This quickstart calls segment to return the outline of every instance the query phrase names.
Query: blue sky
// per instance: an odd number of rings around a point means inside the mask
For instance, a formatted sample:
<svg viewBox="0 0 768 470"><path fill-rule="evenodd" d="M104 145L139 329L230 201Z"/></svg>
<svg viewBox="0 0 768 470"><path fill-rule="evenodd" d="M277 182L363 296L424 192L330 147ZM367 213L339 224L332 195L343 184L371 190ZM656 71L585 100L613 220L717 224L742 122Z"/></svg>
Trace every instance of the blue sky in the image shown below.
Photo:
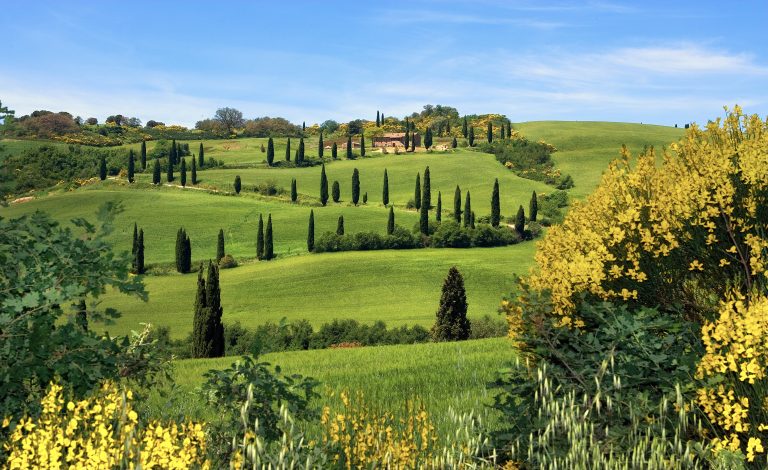
<svg viewBox="0 0 768 470"><path fill-rule="evenodd" d="M310 1L224 2L40 2L5 2L0 19L5 45L0 61L0 100L21 115L37 109L64 110L84 117L120 114L190 126L225 106L239 108L246 117L283 116L295 122L347 121L359 117L374 119L377 108L387 115L404 116L428 103L454 106L462 113L503 113L515 122L546 119L644 122L670 125L722 116L724 105L740 104L749 112L768 114L768 1L641 1L548 2L528 0L328 2Z"/></svg>

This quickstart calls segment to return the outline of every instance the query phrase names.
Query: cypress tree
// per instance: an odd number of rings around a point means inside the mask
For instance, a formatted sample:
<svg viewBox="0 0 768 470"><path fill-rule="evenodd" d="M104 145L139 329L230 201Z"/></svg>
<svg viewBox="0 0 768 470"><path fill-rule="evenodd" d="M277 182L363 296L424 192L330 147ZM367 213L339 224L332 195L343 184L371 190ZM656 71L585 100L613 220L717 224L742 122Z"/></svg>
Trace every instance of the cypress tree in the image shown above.
<svg viewBox="0 0 768 470"><path fill-rule="evenodd" d="M406 129L404 140L404 142L405 150L408 151L410 144L411 139L410 134L410 130L408 129Z"/></svg>
<svg viewBox="0 0 768 470"><path fill-rule="evenodd" d="M146 159L147 155L146 148L146 141L142 141L140 152L140 162L142 170L142 171L146 170L147 165L147 161Z"/></svg>
<svg viewBox="0 0 768 470"><path fill-rule="evenodd" d="M324 147L323 132L321 131L319 135L318 148L318 156L321 160L324 156Z"/></svg>
<svg viewBox="0 0 768 470"><path fill-rule="evenodd" d="M520 205L517 213L514 226L516 231L522 236L524 234L525 222L525 215L524 210L522 205Z"/></svg>
<svg viewBox="0 0 768 470"><path fill-rule="evenodd" d="M420 173L417 172L416 185L415 183L414 202L416 210L421 208L421 192Z"/></svg>
<svg viewBox="0 0 768 470"><path fill-rule="evenodd" d="M472 127L471 126L469 130L469 134L468 141L469 147L474 147L474 139L475 141L474 128Z"/></svg>
<svg viewBox="0 0 768 470"><path fill-rule="evenodd" d="M171 152L173 165L175 165L179 163L179 148L174 138L172 141Z"/></svg>
<svg viewBox="0 0 768 470"><path fill-rule="evenodd" d="M294 204L296 202L298 197L297 190L297 183L295 178L293 178L291 184L291 200Z"/></svg>
<svg viewBox="0 0 768 470"><path fill-rule="evenodd" d="M451 143L451 147L454 149L457 148L458 144L457 142L457 138L455 137L454 136Z"/></svg>
<svg viewBox="0 0 768 470"><path fill-rule="evenodd" d="M361 133L360 140L360 151L361 157L364 157L365 155L365 140L364 133Z"/></svg>
<svg viewBox="0 0 768 470"><path fill-rule="evenodd" d="M192 337L191 352L192 358L199 358L208 357L208 353L209 349L206 340L206 328L208 321L208 314L209 312L205 295L206 289L206 285L203 276L203 267L201 262L198 272L197 288L194 307L193 328Z"/></svg>
<svg viewBox="0 0 768 470"><path fill-rule="evenodd" d="M136 253L138 248L138 229L136 221L134 224L133 232L132 245L132 249L131 253L135 256ZM134 266L135 268L135 264L134 262Z"/></svg>
<svg viewBox="0 0 768 470"><path fill-rule="evenodd" d="M267 162L269 166L272 166L274 161L274 143L272 138L271 136L268 140L267 149Z"/></svg>
<svg viewBox="0 0 768 470"><path fill-rule="evenodd" d="M173 162L171 158L169 157L168 161L167 172L167 182L173 182L174 180L173 166Z"/></svg>
<svg viewBox="0 0 768 470"><path fill-rule="evenodd" d="M302 126L302 134L304 134L306 128L305 121L303 121Z"/></svg>
<svg viewBox="0 0 768 470"><path fill-rule="evenodd" d="M468 136L468 124L466 116L463 118L462 129L462 134L464 138L467 138Z"/></svg>
<svg viewBox="0 0 768 470"><path fill-rule="evenodd" d="M305 153L305 145L303 137L300 140L298 151L298 155L296 163L298 165L302 165L304 161Z"/></svg>
<svg viewBox="0 0 768 470"><path fill-rule="evenodd" d="M442 192L438 191L438 195L436 211L436 220L437 222L441 222L442 203L441 200L441 193Z"/></svg>
<svg viewBox="0 0 768 470"><path fill-rule="evenodd" d="M468 190L465 199L464 211L463 216L464 214L464 221L463 223L464 227L469 227L471 224L471 216L472 212L471 209L470 192Z"/></svg>
<svg viewBox="0 0 768 470"><path fill-rule="evenodd" d="M500 207L499 186L498 179L495 180L492 193L491 206L491 225L494 227L498 227L500 222Z"/></svg>
<svg viewBox="0 0 768 470"><path fill-rule="evenodd" d="M135 168L134 155L132 148L129 152L128 165L127 175L129 183L133 183L134 181Z"/></svg>
<svg viewBox="0 0 768 470"><path fill-rule="evenodd" d="M264 253L264 257L266 260L270 260L274 258L273 236L273 232L271 214L269 214L265 232Z"/></svg>
<svg viewBox="0 0 768 470"><path fill-rule="evenodd" d="M394 207L390 206L389 217L388 215L387 233L388 235L392 235L394 231L395 227L395 218L393 208Z"/></svg>
<svg viewBox="0 0 768 470"><path fill-rule="evenodd" d="M161 169L160 165L159 160L158 158L155 158L154 166L153 171L153 177L152 181L154 185L159 185L161 181Z"/></svg>
<svg viewBox="0 0 768 470"><path fill-rule="evenodd" d="M364 192L363 194L362 201L364 205L367 204L368 200L368 196L367 192Z"/></svg>
<svg viewBox="0 0 768 470"><path fill-rule="evenodd" d="M144 234L143 229L140 229L139 232L137 244L137 248L135 258L135 270L136 274L142 274L145 272L144 253Z"/></svg>
<svg viewBox="0 0 768 470"><path fill-rule="evenodd" d="M263 217L260 213L259 218L257 234L257 241L256 245L257 247L257 258L260 260L264 259L264 228Z"/></svg>
<svg viewBox="0 0 768 470"><path fill-rule="evenodd" d="M463 278L455 266L450 268L448 275L443 284L439 308L436 314L436 321L431 330L431 335L434 341L446 341L465 340L469 338L471 329L471 325L467 315L468 306L466 296Z"/></svg>
<svg viewBox="0 0 768 470"><path fill-rule="evenodd" d="M380 127L380 115L379 111L377 111L376 116L376 127Z"/></svg>
<svg viewBox="0 0 768 470"><path fill-rule="evenodd" d="M102 156L100 160L99 173L100 180L104 181L107 177L107 169L106 160L104 156Z"/></svg>
<svg viewBox="0 0 768 470"><path fill-rule="evenodd" d="M387 171L385 168L384 175L383 183L382 196L382 202L386 207L389 203L389 194L388 175Z"/></svg>
<svg viewBox="0 0 768 470"><path fill-rule="evenodd" d="M181 159L180 172L180 182L183 188L184 187L186 186L186 176L187 172L186 167L186 162L184 158Z"/></svg>
<svg viewBox="0 0 768 470"><path fill-rule="evenodd" d="M420 208L420 217L419 222L420 232L425 235L429 235L429 222L428 217L429 205L426 200L426 197L422 196L422 200Z"/></svg>
<svg viewBox="0 0 768 470"><path fill-rule="evenodd" d="M457 223L461 223L461 217L462 213L461 204L461 191L459 186L457 185L454 196L454 218Z"/></svg>
<svg viewBox="0 0 768 470"><path fill-rule="evenodd" d="M224 342L224 331L222 321L223 309L221 303L221 296L219 278L219 269L217 264L213 264L209 262L208 270L208 274L205 287L205 291L208 312L206 330L206 343L210 344L209 354L205 357L222 357L224 354L225 343Z"/></svg>
<svg viewBox="0 0 768 470"><path fill-rule="evenodd" d="M471 213L470 223L470 227L471 229L475 229L475 213L473 210Z"/></svg>
<svg viewBox="0 0 768 470"><path fill-rule="evenodd" d="M488 143L492 143L493 139L493 127L491 122L489 120L487 127L487 139Z"/></svg>
<svg viewBox="0 0 768 470"><path fill-rule="evenodd" d="M351 159L353 158L352 145L352 140L351 136L348 136L347 146L346 153L346 157L347 159Z"/></svg>
<svg viewBox="0 0 768 470"><path fill-rule="evenodd" d="M198 165L201 169L204 168L205 163L204 154L204 149L202 141L199 145L198 160Z"/></svg>
<svg viewBox="0 0 768 470"><path fill-rule="evenodd" d="M223 229L219 230L217 243L216 260L217 264L225 255L225 241Z"/></svg>
<svg viewBox="0 0 768 470"><path fill-rule="evenodd" d="M196 160L193 155L193 157L191 160L192 163L191 168L191 180L193 185L197 185L198 181L197 177Z"/></svg>
<svg viewBox="0 0 768 470"><path fill-rule="evenodd" d="M314 250L315 229L314 222L314 215L313 210L311 210L309 220L308 230L307 243L307 247L309 252L315 251Z"/></svg>
<svg viewBox="0 0 768 470"><path fill-rule="evenodd" d="M191 268L191 241L185 230L184 230L183 253L183 272L186 273L190 272Z"/></svg>
<svg viewBox="0 0 768 470"><path fill-rule="evenodd" d="M360 193L360 189L359 172L357 168L354 168L352 178L352 201L355 206L357 206L359 201Z"/></svg>
<svg viewBox="0 0 768 470"><path fill-rule="evenodd" d="M529 220L532 221L536 221L537 219L538 208L537 195L535 191L533 191L530 201L529 206Z"/></svg>
<svg viewBox="0 0 768 470"><path fill-rule="evenodd" d="M328 200L328 182L327 178L324 163L321 168L320 187L320 200L322 205L325 206Z"/></svg>
<svg viewBox="0 0 768 470"><path fill-rule="evenodd" d="M291 161L291 145L290 136L287 140L285 154L285 160L287 161Z"/></svg>
<svg viewBox="0 0 768 470"><path fill-rule="evenodd" d="M334 160L338 158L338 147L336 142L335 141L332 145L332 159L334 159Z"/></svg>
<svg viewBox="0 0 768 470"><path fill-rule="evenodd" d="M343 215L339 216L336 233L338 234L336 235L344 235L345 232L344 227L344 220Z"/></svg>
<svg viewBox="0 0 768 470"><path fill-rule="evenodd" d="M182 273L183 271L183 264L184 250L183 245L184 241L183 234L183 230L181 227L177 232L176 242L175 249L175 255L176 271Z"/></svg>
<svg viewBox="0 0 768 470"><path fill-rule="evenodd" d="M385 117L382 111L381 116L381 123L383 126L385 119Z"/></svg>
<svg viewBox="0 0 768 470"><path fill-rule="evenodd" d="M431 201L431 192L430 171L428 165L425 169L423 180L422 199L424 203L425 201L428 209L432 208Z"/></svg>
<svg viewBox="0 0 768 470"><path fill-rule="evenodd" d="M340 199L340 186L338 182L339 181L334 181L332 187L332 198L335 203L338 203Z"/></svg>
<svg viewBox="0 0 768 470"><path fill-rule="evenodd" d="M507 138L511 138L512 136L512 130L511 121L509 121L508 120L506 129L507 131Z"/></svg>
<svg viewBox="0 0 768 470"><path fill-rule="evenodd" d="M236 193L237 194L239 194L241 190L242 186L241 183L241 179L239 175L236 175L233 186Z"/></svg>
<svg viewBox="0 0 768 470"><path fill-rule="evenodd" d="M506 135L505 131L505 127L504 123L502 123L500 129L500 140L502 140L504 139Z"/></svg>
<svg viewBox="0 0 768 470"><path fill-rule="evenodd" d="M424 145L425 149L429 150L429 149L432 145L432 131L430 127L429 126L426 130L424 140Z"/></svg>

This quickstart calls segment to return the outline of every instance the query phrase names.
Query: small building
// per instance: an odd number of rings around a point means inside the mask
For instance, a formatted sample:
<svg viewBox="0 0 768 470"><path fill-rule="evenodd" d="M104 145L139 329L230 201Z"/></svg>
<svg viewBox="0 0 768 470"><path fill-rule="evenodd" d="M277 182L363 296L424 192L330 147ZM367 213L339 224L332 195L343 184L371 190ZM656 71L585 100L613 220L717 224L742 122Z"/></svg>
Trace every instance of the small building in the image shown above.
<svg viewBox="0 0 768 470"><path fill-rule="evenodd" d="M373 137L372 140L372 145L375 147L405 147L405 132L399 133L386 133L381 136ZM410 137L411 139L411 145L417 147L421 145L421 139L419 133L412 133Z"/></svg>

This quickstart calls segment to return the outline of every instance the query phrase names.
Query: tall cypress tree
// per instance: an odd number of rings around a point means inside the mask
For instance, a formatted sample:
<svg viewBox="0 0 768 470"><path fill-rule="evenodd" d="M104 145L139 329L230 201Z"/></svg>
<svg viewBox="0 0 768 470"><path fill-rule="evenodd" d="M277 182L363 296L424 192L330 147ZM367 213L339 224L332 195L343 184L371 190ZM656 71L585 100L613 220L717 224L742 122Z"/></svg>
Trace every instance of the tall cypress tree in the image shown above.
<svg viewBox="0 0 768 470"><path fill-rule="evenodd" d="M257 250L257 259L261 260L264 259L264 228L263 217L260 213L259 218L257 234L257 240L256 244Z"/></svg>
<svg viewBox="0 0 768 470"><path fill-rule="evenodd" d="M197 185L198 181L197 177L196 160L193 155L193 157L191 160L192 164L191 165L191 181L193 185Z"/></svg>
<svg viewBox="0 0 768 470"><path fill-rule="evenodd" d="M451 144L451 148L456 149L458 145L457 138L453 136Z"/></svg>
<svg viewBox="0 0 768 470"><path fill-rule="evenodd" d="M338 146L336 142L333 142L332 147L332 159L335 160L338 158Z"/></svg>
<svg viewBox="0 0 768 470"><path fill-rule="evenodd" d="M538 208L537 195L535 191L533 191L532 194L529 205L529 221L536 221L537 219Z"/></svg>
<svg viewBox="0 0 768 470"><path fill-rule="evenodd" d="M223 357L225 346L224 339L224 330L222 322L223 309L221 303L221 296L219 278L219 269L217 264L209 263L208 270L208 274L205 287L206 289L206 299L208 312L206 330L206 343L210 344L210 348L208 357Z"/></svg>
<svg viewBox="0 0 768 470"><path fill-rule="evenodd" d="M468 136L468 124L466 116L463 118L462 129L462 134L464 138L467 138Z"/></svg>
<svg viewBox="0 0 768 470"><path fill-rule="evenodd" d="M441 193L442 192L438 191L438 195L436 211L436 220L437 222L441 222L442 203L441 200Z"/></svg>
<svg viewBox="0 0 768 470"><path fill-rule="evenodd" d="M417 175L414 193L414 202L416 210L421 208L421 192L420 173L417 172Z"/></svg>
<svg viewBox="0 0 768 470"><path fill-rule="evenodd" d="M364 205L366 205L368 201L368 193L366 192L363 193L362 201Z"/></svg>
<svg viewBox="0 0 768 470"><path fill-rule="evenodd" d="M491 122L489 120L487 127L487 139L488 143L492 143L493 139L493 127Z"/></svg>
<svg viewBox="0 0 768 470"><path fill-rule="evenodd" d="M100 180L104 181L107 177L107 169L106 160L104 156L102 156L100 160L99 173Z"/></svg>
<svg viewBox="0 0 768 470"><path fill-rule="evenodd" d="M293 178L291 184L291 200L294 204L296 202L298 197L297 190L297 183L295 178Z"/></svg>
<svg viewBox="0 0 768 470"><path fill-rule="evenodd" d="M129 150L128 166L127 175L129 183L134 183L135 166L133 149Z"/></svg>
<svg viewBox="0 0 768 470"><path fill-rule="evenodd" d="M233 185L236 194L239 194L241 190L242 186L241 179L239 175L236 175Z"/></svg>
<svg viewBox="0 0 768 470"><path fill-rule="evenodd" d="M308 228L307 245L308 252L314 251L315 230L314 215L313 209L310 213Z"/></svg>
<svg viewBox="0 0 768 470"><path fill-rule="evenodd" d="M305 121L303 121L302 126L302 135L303 135L306 129Z"/></svg>
<svg viewBox="0 0 768 470"><path fill-rule="evenodd" d="M305 153L305 145L303 137L300 139L298 151L298 157L296 163L298 165L302 165L304 161Z"/></svg>
<svg viewBox="0 0 768 470"><path fill-rule="evenodd" d="M471 215L472 213L471 208L470 193L468 190L465 198L464 213L464 224L463 222L464 227L469 227L471 224Z"/></svg>
<svg viewBox="0 0 768 470"><path fill-rule="evenodd" d="M334 181L332 187L332 198L335 203L338 203L340 199L340 186L338 182L339 181Z"/></svg>
<svg viewBox="0 0 768 470"><path fill-rule="evenodd" d="M383 112L381 112L381 124L384 125L385 117Z"/></svg>
<svg viewBox="0 0 768 470"><path fill-rule="evenodd" d="M291 161L291 141L289 136L286 143L285 158L286 161Z"/></svg>
<svg viewBox="0 0 768 470"><path fill-rule="evenodd" d="M475 229L475 213L473 210L471 213L470 223L470 227L471 229Z"/></svg>
<svg viewBox="0 0 768 470"><path fill-rule="evenodd" d="M135 270L136 274L142 274L145 272L144 245L144 233L142 227L139 232L137 244L137 248L135 258Z"/></svg>
<svg viewBox="0 0 768 470"><path fill-rule="evenodd" d="M178 161L178 149L175 138L174 140L173 138L170 150L170 154L169 158L171 162L172 165L176 165Z"/></svg>
<svg viewBox="0 0 768 470"><path fill-rule="evenodd" d="M190 272L191 268L191 260L192 262L191 253L191 241L185 230L184 230L183 253L183 272L186 273Z"/></svg>
<svg viewBox="0 0 768 470"><path fill-rule="evenodd" d="M318 156L321 160L324 156L324 147L323 132L321 131L319 135L318 148Z"/></svg>
<svg viewBox="0 0 768 470"><path fill-rule="evenodd" d="M376 116L376 127L380 127L380 115L379 111L377 111Z"/></svg>
<svg viewBox="0 0 768 470"><path fill-rule="evenodd" d="M500 140L502 140L504 139L506 135L505 131L505 127L504 123L502 123L500 129Z"/></svg>
<svg viewBox="0 0 768 470"><path fill-rule="evenodd" d="M427 205L427 209L430 209L432 207L431 202L431 191L430 172L429 165L425 169L423 180L422 199Z"/></svg>
<svg viewBox="0 0 768 470"><path fill-rule="evenodd" d="M140 154L140 162L142 170L142 171L146 170L147 165L147 161L146 159L147 155L146 146L146 141L143 140L141 145Z"/></svg>
<svg viewBox="0 0 768 470"><path fill-rule="evenodd" d="M135 255L137 251L138 245L138 229L137 224L135 221L133 230L132 247L132 252L131 250L132 255Z"/></svg>
<svg viewBox="0 0 768 470"><path fill-rule="evenodd" d="M176 268L178 272L183 273L189 272L191 265L191 241L183 228L180 228L177 233L176 248Z"/></svg>
<svg viewBox="0 0 768 470"><path fill-rule="evenodd" d="M463 278L455 266L450 268L448 275L443 284L439 308L436 314L436 321L431 330L431 335L434 341L448 341L465 340L469 338L471 330L471 324L467 316L468 306Z"/></svg>
<svg viewBox="0 0 768 470"><path fill-rule="evenodd" d="M498 179L495 180L492 192L491 207L491 225L494 227L498 227L500 222L500 205L499 186Z"/></svg>
<svg viewBox="0 0 768 470"><path fill-rule="evenodd" d="M209 312L205 295L206 291L206 287L205 280L203 276L203 266L201 262L198 272L197 288L194 307L193 328L192 337L191 352L192 358L201 358L208 357L209 353L209 347L206 340L206 334Z"/></svg>
<svg viewBox="0 0 768 470"><path fill-rule="evenodd" d="M217 264L225 255L225 241L223 229L220 229L218 236L217 243L216 260Z"/></svg>
<svg viewBox="0 0 768 470"><path fill-rule="evenodd" d="M352 141L351 134L348 138L346 152L346 157L347 159L351 159L353 158L352 145Z"/></svg>
<svg viewBox="0 0 768 470"><path fill-rule="evenodd" d="M328 200L328 180L327 178L324 163L321 168L320 185L320 200L322 205L325 206Z"/></svg>
<svg viewBox="0 0 768 470"><path fill-rule="evenodd" d="M470 127L469 132L468 143L469 147L474 147L474 139L475 141L474 128L472 127Z"/></svg>
<svg viewBox="0 0 768 470"><path fill-rule="evenodd" d="M457 185L454 196L454 218L457 223L461 223L461 217L462 213L461 204L461 191L459 186Z"/></svg>
<svg viewBox="0 0 768 470"><path fill-rule="evenodd" d="M385 168L384 175L383 183L382 196L382 202L386 207L389 203L389 194L388 175L387 171Z"/></svg>
<svg viewBox="0 0 768 470"><path fill-rule="evenodd" d="M161 170L160 163L158 158L155 158L154 166L153 171L153 178L152 180L153 184L158 185L161 183Z"/></svg>
<svg viewBox="0 0 768 470"><path fill-rule="evenodd" d="M405 150L408 151L410 144L411 140L410 131L407 127L405 134L404 141Z"/></svg>
<svg viewBox="0 0 768 470"><path fill-rule="evenodd" d="M361 157L364 157L365 155L365 140L364 133L361 133L360 140L360 151Z"/></svg>
<svg viewBox="0 0 768 470"><path fill-rule="evenodd" d="M352 201L354 205L358 205L360 194L360 189L359 172L357 168L354 168L352 178Z"/></svg>
<svg viewBox="0 0 768 470"><path fill-rule="evenodd" d="M167 182L172 182L174 181L173 162L171 158L169 157L168 161L167 172Z"/></svg>
<svg viewBox="0 0 768 470"><path fill-rule="evenodd" d="M423 194L422 196L422 200L420 208L420 217L419 222L420 232L425 235L429 235L429 218L428 220L429 205Z"/></svg>
<svg viewBox="0 0 768 470"><path fill-rule="evenodd" d="M273 234L273 230L272 223L271 214L269 214L265 232L264 251L264 259L269 260L274 259Z"/></svg>
<svg viewBox="0 0 768 470"><path fill-rule="evenodd" d="M343 214L341 217L340 215L337 223L337 227L336 234L339 235L344 235L345 231L344 226L344 221Z"/></svg>
<svg viewBox="0 0 768 470"><path fill-rule="evenodd" d="M269 166L272 166L274 161L274 142L272 138L273 137L269 137L267 147L267 162Z"/></svg>
<svg viewBox="0 0 768 470"><path fill-rule="evenodd" d="M525 223L525 215L524 210L522 205L520 205L517 213L514 226L516 231L522 236L524 235Z"/></svg>
<svg viewBox="0 0 768 470"><path fill-rule="evenodd" d="M395 217L394 213L393 208L391 205L390 207L388 219L387 232L388 235L392 235L394 231L395 227Z"/></svg>
<svg viewBox="0 0 768 470"><path fill-rule="evenodd" d="M427 127L425 134L424 141L424 145L425 149L429 150L429 149L432 145L433 138L432 131L430 127Z"/></svg>
<svg viewBox="0 0 768 470"><path fill-rule="evenodd" d="M198 160L198 165L202 170L205 166L204 149L202 141L199 145Z"/></svg>
<svg viewBox="0 0 768 470"><path fill-rule="evenodd" d="M180 172L180 182L183 188L186 186L186 175L187 173L185 157L181 159Z"/></svg>
<svg viewBox="0 0 768 470"><path fill-rule="evenodd" d="M508 120L506 129L507 131L507 138L511 138L512 136L512 128L511 121L509 121Z"/></svg>

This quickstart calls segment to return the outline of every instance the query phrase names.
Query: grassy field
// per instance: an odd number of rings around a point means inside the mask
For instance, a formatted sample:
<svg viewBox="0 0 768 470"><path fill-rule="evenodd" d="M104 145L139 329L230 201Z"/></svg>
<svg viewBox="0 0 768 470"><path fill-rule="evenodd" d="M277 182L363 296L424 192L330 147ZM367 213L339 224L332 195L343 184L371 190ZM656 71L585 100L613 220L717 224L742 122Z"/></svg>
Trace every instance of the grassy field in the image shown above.
<svg viewBox="0 0 768 470"><path fill-rule="evenodd" d="M664 126L624 123L576 121L571 122L557 121L538 121L513 124L513 127L532 140L543 140L554 145L559 150L552 155L557 167L564 173L571 174L576 186L569 191L572 198L580 199L590 194L599 183L602 174L609 162L619 157L622 144L626 144L633 154L637 155L646 146L654 146L660 155L662 147L680 139L684 133L684 129Z"/></svg>
<svg viewBox="0 0 768 470"><path fill-rule="evenodd" d="M338 391L362 391L372 407L397 411L408 400L420 399L439 425L448 408L464 412L474 411L482 413L492 428L498 416L485 405L492 403L493 392L485 387L498 375L499 371L511 365L515 358L515 353L508 341L503 338L459 342L388 346L362 348L288 352L267 354L259 359L280 366L285 373L306 375L318 379L323 384L319 390L322 396L315 403L318 407L327 404L333 407L339 405ZM177 361L174 365L174 382L188 395L176 405L189 416L200 410L199 394L194 391L203 381L202 376L207 370L226 368L238 358L227 358ZM151 406L162 409L166 405L155 396Z"/></svg>
<svg viewBox="0 0 768 470"><path fill-rule="evenodd" d="M340 318L349 318L368 323L381 319L391 326L419 324L428 327L433 323L439 300L442 282L450 266L456 265L465 277L470 318L496 314L500 298L509 292L513 284L513 275L526 272L531 263L535 245L529 242L508 247L464 249L430 249L332 253L294 257L268 262L255 262L221 272L222 298L225 323L239 322L250 327L269 321L277 322L283 317L290 319L306 319L315 326ZM107 329L113 334L125 334L141 328L141 322L170 327L173 338L184 337L191 331L196 274L149 276L144 279L151 298L148 303L118 294L104 296L104 303L123 312L123 316Z"/></svg>

